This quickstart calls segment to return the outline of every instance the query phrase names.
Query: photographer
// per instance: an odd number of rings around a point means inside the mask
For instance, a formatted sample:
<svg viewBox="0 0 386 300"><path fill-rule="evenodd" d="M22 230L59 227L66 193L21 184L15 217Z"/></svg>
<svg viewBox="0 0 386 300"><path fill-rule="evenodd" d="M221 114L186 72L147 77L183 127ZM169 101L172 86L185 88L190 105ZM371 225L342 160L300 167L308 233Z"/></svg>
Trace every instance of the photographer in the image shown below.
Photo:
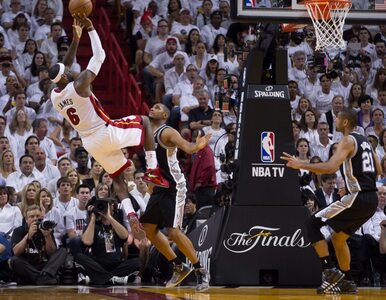
<svg viewBox="0 0 386 300"><path fill-rule="evenodd" d="M215 164L217 173L216 174L216 180L218 184L227 180L229 175L224 168L223 165L225 165L230 161L226 160L230 153L227 154L226 150L230 146L226 147L229 141L231 144L235 142L236 130L236 123L229 123L225 129L227 134L218 139L214 148Z"/></svg>
<svg viewBox="0 0 386 300"><path fill-rule="evenodd" d="M138 259L123 260L122 248L128 237L128 232L125 227L112 216L110 212L112 208L111 206L110 199L98 199L91 202L87 209L90 215L89 222L81 238L84 245L91 248L90 254L79 253L75 254L75 261L83 266L86 271L91 283L99 285L107 284L118 285L126 285L130 274L138 270Z"/></svg>
<svg viewBox="0 0 386 300"><path fill-rule="evenodd" d="M0 50L0 85L2 83L1 82L5 82L5 79L9 76L14 76L16 77L21 89L23 89L26 87L26 83L23 77L13 63L13 61L8 49L2 48ZM17 61L14 62L17 63Z"/></svg>
<svg viewBox="0 0 386 300"><path fill-rule="evenodd" d="M2 95L0 98L0 103L2 103L0 109L3 115L9 111L15 104L15 98L14 98L16 93L20 88L19 84L16 77L12 75L10 75L3 80L0 79L0 94ZM2 81L4 81L4 85L2 87L1 84Z"/></svg>
<svg viewBox="0 0 386 300"><path fill-rule="evenodd" d="M42 215L39 205L33 205L27 208L25 220L26 224L15 229L11 240L14 254L10 261L11 269L15 276L17 281L24 284L53 285L57 284L57 272L64 262L66 255L66 250L63 248L57 248L53 234L53 228L48 229L43 226L46 224L39 221Z"/></svg>

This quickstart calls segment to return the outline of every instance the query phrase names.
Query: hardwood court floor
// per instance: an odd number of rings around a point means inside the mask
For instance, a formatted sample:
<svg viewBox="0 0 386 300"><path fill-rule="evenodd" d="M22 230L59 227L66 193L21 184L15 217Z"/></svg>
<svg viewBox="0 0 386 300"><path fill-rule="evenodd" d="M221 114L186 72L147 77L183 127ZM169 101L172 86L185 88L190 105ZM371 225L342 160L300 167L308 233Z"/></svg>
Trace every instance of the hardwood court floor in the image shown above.
<svg viewBox="0 0 386 300"><path fill-rule="evenodd" d="M171 300L183 299L194 300L247 300L251 299L262 300L275 300L279 299L286 300L323 300L380 300L386 299L386 289L374 288L360 288L358 295L316 295L315 289L299 289L293 288L289 289L275 288L242 287L234 288L214 287L203 293L195 293L193 288L189 287L183 287L171 289L166 289L162 287L119 287L97 288L85 286L64 286L50 287L23 286L19 287L14 287L0 288L0 300L112 300L116 299L139 300L156 300L160 299Z"/></svg>

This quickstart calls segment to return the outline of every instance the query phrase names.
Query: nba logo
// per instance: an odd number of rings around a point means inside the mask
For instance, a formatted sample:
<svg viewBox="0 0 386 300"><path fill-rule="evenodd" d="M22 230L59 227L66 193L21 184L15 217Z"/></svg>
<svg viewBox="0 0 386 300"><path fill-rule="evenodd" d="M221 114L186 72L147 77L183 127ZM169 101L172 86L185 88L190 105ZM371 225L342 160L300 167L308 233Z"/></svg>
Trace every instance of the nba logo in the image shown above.
<svg viewBox="0 0 386 300"><path fill-rule="evenodd" d="M261 161L264 162L273 162L275 159L275 134L272 132L262 132L261 135Z"/></svg>
<svg viewBox="0 0 386 300"><path fill-rule="evenodd" d="M255 7L256 3L256 0L245 0L245 6L248 7Z"/></svg>

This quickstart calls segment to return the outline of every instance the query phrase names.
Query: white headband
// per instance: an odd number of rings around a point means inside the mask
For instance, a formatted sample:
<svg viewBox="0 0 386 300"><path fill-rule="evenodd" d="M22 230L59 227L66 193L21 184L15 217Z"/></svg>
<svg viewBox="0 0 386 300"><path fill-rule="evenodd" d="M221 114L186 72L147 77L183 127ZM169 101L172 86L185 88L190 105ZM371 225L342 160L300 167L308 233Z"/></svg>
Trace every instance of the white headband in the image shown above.
<svg viewBox="0 0 386 300"><path fill-rule="evenodd" d="M64 64L60 63L58 63L59 67L59 71L55 78L51 80L52 82L56 83L60 81L63 74L64 74L65 68Z"/></svg>

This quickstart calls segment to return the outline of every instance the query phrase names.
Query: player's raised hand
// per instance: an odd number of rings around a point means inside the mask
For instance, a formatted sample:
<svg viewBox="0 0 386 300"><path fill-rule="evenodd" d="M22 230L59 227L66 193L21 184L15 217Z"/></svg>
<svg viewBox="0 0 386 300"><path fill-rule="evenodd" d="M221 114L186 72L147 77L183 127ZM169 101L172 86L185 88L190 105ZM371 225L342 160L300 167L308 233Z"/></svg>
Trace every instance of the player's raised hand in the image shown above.
<svg viewBox="0 0 386 300"><path fill-rule="evenodd" d="M203 149L208 143L212 135L213 134L209 133L203 136L202 137L200 132L198 132L198 135L196 139L196 145L198 149L199 150Z"/></svg>
<svg viewBox="0 0 386 300"><path fill-rule="evenodd" d="M77 13L79 14L74 14L73 17L80 22L80 24L87 29L90 29L88 28L93 27L93 24L91 20L83 13Z"/></svg>
<svg viewBox="0 0 386 300"><path fill-rule="evenodd" d="M294 156L283 151L282 156L280 156L281 159L287 161L287 162L286 166L294 169L298 169L302 168L300 167L301 162Z"/></svg>
<svg viewBox="0 0 386 300"><path fill-rule="evenodd" d="M84 27L82 23L76 18L74 18L73 25L72 24L73 30L73 37L74 39L79 41L81 37L83 28Z"/></svg>

